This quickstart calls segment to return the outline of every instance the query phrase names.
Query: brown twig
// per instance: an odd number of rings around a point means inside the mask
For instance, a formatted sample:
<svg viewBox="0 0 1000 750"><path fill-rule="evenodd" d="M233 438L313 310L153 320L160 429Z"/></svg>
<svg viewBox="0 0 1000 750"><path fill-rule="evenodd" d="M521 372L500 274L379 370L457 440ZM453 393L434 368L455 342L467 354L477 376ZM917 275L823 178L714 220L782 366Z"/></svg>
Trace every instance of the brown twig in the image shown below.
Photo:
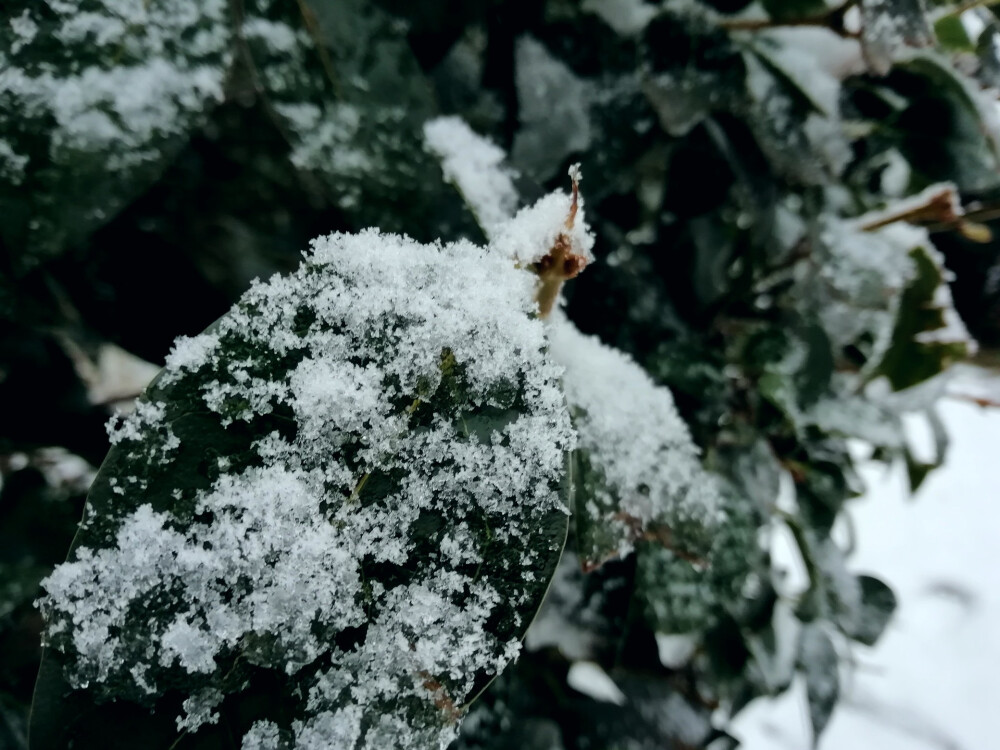
<svg viewBox="0 0 1000 750"><path fill-rule="evenodd" d="M549 253L532 266L541 281L536 295L540 317L546 318L554 308L562 286L565 281L576 277L587 265L587 258L573 252L572 240L567 232L573 229L579 206L579 183L581 178L578 164L570 168L572 183L572 201L565 223L566 232L561 232L557 237Z"/></svg>

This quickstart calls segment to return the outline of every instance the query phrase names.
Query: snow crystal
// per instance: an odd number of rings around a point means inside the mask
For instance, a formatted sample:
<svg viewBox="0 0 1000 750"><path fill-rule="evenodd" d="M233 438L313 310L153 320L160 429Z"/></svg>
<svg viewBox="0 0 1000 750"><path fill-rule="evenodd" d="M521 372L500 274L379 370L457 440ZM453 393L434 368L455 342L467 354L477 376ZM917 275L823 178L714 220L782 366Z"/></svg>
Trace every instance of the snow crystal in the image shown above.
<svg viewBox="0 0 1000 750"><path fill-rule="evenodd" d="M899 7L898 0L861 0L861 39L865 59L872 71L878 75L887 75L894 61L909 47L931 47L935 40L921 7L921 3L914 2L911 7Z"/></svg>
<svg viewBox="0 0 1000 750"><path fill-rule="evenodd" d="M702 524L713 524L720 519L720 500L717 485L702 468L686 424L677 413L669 389L656 386L643 369L623 353L603 345L597 338L585 336L563 318L556 318L549 327L552 357L565 367L563 385L579 436L580 447L590 464L603 475L603 482L593 488L592 507L585 512L598 515L594 521L614 530L617 542L615 550L582 550L592 563L609 553L623 555L631 551L637 534L634 523L644 531L655 523L670 527L680 520L692 520Z"/></svg>
<svg viewBox="0 0 1000 750"><path fill-rule="evenodd" d="M546 357L546 327L535 315L535 275L512 264L510 256L466 242L424 245L405 237L368 230L356 235L336 234L317 239L297 273L256 283L210 333L177 342L160 382L193 393L220 422L245 431L262 419L291 420L295 432L262 434L247 446L255 461L206 461L210 487L173 493L190 514L180 519L155 496L144 503L143 480L128 473L106 480L132 500L115 502L110 537L87 541L43 583L48 596L41 600L51 644L71 654L73 684L125 683L143 694L163 691L178 671L188 683L211 691L236 658L292 674L312 665L299 717L285 730L298 747L443 748L452 740L475 676L497 674L518 652L519 642L493 634L496 609L521 607L530 595L528 588L511 589L508 563L486 557L485 545L502 545L523 568L524 579L554 553L538 543L538 527L552 513L567 513L560 496L566 453L576 440L559 385L560 368ZM155 388L134 414L112 428L113 439L142 460L157 462L187 448L167 433L178 409ZM212 721L215 695L204 692L186 702L182 727ZM244 737L245 749L280 746L278 726L259 721ZM333 635L356 628L359 643L341 649ZM153 432L167 455L139 455ZM428 539L427 519L449 519L441 533ZM562 196L555 226L562 227L569 200ZM407 572L402 581L376 573L387 568Z"/></svg>
<svg viewBox="0 0 1000 750"><path fill-rule="evenodd" d="M29 157L17 153L11 145L5 140L0 140L0 176L11 184L16 185L20 184L23 180L26 167L29 161Z"/></svg>
<svg viewBox="0 0 1000 750"><path fill-rule="evenodd" d="M219 717L215 710L221 703L224 697L220 690L209 688L198 692L183 701L182 707L185 712L185 716L177 720L178 729L192 731L204 724L212 724L218 722Z"/></svg>
<svg viewBox="0 0 1000 750"><path fill-rule="evenodd" d="M268 721L259 721L254 724L248 732L244 735L241 746L241 750L275 750L282 747L280 729L275 723Z"/></svg>
<svg viewBox="0 0 1000 750"><path fill-rule="evenodd" d="M286 24L259 17L249 17L243 23L242 30L245 37L263 41L272 52L286 54L293 53L301 41L296 31Z"/></svg>
<svg viewBox="0 0 1000 750"><path fill-rule="evenodd" d="M445 178L456 185L473 212L488 238L492 238L500 225L514 214L518 201L518 196L512 181L513 172L501 165L506 156L503 150L476 133L460 117L448 116L428 121L424 126L424 135L427 148L440 159Z"/></svg>
<svg viewBox="0 0 1000 750"><path fill-rule="evenodd" d="M125 440L141 440L144 436L144 431L160 423L165 414L165 405L161 403L144 402L138 403L134 412L126 416L116 415L107 423L106 427L111 444L115 445Z"/></svg>

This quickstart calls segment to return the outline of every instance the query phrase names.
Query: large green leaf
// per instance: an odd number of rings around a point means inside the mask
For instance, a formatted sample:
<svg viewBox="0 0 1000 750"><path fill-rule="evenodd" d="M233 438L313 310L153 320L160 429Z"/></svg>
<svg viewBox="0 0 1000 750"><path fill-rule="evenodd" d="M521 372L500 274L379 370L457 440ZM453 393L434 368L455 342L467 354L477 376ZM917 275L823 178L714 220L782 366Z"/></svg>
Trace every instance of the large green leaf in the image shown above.
<svg viewBox="0 0 1000 750"><path fill-rule="evenodd" d="M566 531L565 452L573 437L554 367L546 358L543 324L532 316L533 275L472 244L428 245L373 231L321 238L297 273L255 285L228 314L201 336L180 341L133 414L112 429L113 448L95 481L71 557L44 582L48 646L36 692L31 734L34 750L74 747L273 748L298 743L364 748L425 748L452 738L466 705L514 655L558 561Z"/></svg>
<svg viewBox="0 0 1000 750"><path fill-rule="evenodd" d="M70 0L58 3L13 1L0 10L0 184L0 245L13 254L19 271L81 239L112 218L156 179L191 131L203 123L212 103L222 98L232 47L227 2L215 0L193 4L178 0L156 0L125 4L103 0Z"/></svg>

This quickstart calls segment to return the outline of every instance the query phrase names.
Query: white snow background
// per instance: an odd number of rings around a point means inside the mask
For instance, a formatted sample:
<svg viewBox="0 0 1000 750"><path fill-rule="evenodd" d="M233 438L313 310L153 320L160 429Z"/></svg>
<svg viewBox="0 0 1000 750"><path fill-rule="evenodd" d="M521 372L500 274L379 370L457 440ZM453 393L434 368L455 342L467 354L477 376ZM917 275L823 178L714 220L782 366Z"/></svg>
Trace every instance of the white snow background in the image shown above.
<svg viewBox="0 0 1000 750"><path fill-rule="evenodd" d="M851 504L857 547L848 564L853 571L873 573L892 585L900 604L881 641L873 648L855 647L855 667L841 678L842 699L820 741L818 750L984 750L999 747L995 713L1000 703L1000 409L983 407L955 395L1000 395L1000 375L985 383L984 372L961 367L939 407L952 442L945 466L930 475L914 498L908 495L904 466L866 465L862 471L869 492ZM758 699L737 716L733 733L743 741L743 750L809 750L811 741L803 684L798 680L791 691L777 699ZM931 442L922 423L907 424L909 437L917 447ZM788 564L794 563L788 547L774 550Z"/></svg>

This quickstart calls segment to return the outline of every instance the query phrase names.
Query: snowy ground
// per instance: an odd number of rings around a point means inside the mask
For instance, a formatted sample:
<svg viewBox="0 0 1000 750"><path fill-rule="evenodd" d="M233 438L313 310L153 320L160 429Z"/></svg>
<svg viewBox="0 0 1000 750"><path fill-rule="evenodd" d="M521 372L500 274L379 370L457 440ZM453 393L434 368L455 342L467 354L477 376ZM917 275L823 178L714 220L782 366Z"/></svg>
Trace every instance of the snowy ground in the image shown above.
<svg viewBox="0 0 1000 750"><path fill-rule="evenodd" d="M940 410L953 442L946 466L930 476L914 499L908 499L903 467L888 471L872 466L865 473L869 494L853 505L858 542L851 569L876 574L892 585L901 601L896 616L876 648L858 647L854 654L857 666L843 684L843 699L819 745L819 750L979 750L998 746L995 711L1000 708L1000 472L1000 409L984 409L968 401L946 398ZM737 718L735 730L747 750L807 750L811 745L802 684L777 700L757 700ZM967 373L955 381L951 390L982 389Z"/></svg>

